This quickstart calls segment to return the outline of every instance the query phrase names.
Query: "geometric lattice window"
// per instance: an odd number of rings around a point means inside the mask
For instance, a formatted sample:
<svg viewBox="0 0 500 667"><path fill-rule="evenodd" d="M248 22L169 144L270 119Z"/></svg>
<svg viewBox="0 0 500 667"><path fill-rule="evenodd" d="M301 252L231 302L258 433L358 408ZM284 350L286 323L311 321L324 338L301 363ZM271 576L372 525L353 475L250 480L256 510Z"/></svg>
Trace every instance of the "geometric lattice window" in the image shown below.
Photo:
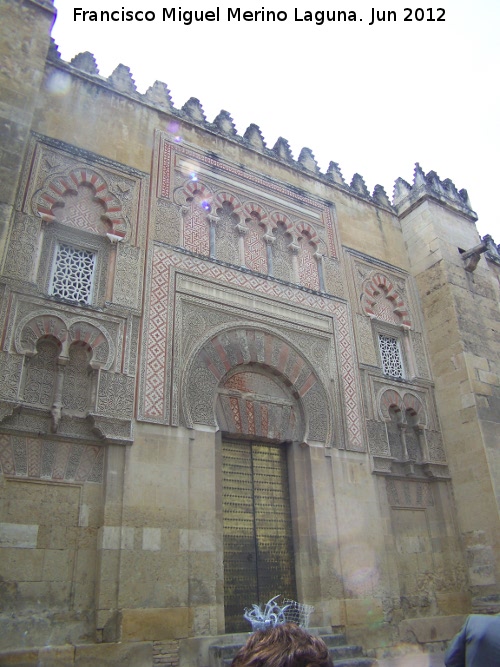
<svg viewBox="0 0 500 667"><path fill-rule="evenodd" d="M403 378L403 365L401 352L398 339L394 337L388 336L383 334L379 334L379 345L382 363L383 374L397 378Z"/></svg>
<svg viewBox="0 0 500 667"><path fill-rule="evenodd" d="M91 303L96 254L91 251L75 248L66 244L60 244L57 249L50 289L51 295L84 304Z"/></svg>

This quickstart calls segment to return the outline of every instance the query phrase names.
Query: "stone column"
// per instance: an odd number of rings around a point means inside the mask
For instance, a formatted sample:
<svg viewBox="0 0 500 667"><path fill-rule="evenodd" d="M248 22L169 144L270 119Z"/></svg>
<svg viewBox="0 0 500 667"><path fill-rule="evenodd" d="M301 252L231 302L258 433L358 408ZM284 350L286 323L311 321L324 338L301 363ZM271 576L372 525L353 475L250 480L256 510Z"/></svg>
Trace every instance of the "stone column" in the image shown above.
<svg viewBox="0 0 500 667"><path fill-rule="evenodd" d="M215 232L216 228L219 218L214 215L210 214L206 216L209 224L209 257L215 260L216 256L216 241Z"/></svg>
<svg viewBox="0 0 500 667"><path fill-rule="evenodd" d="M288 248L291 253L292 259L292 266L293 282L298 284L299 282L298 253L300 248L297 243L293 242L289 244Z"/></svg>
<svg viewBox="0 0 500 667"><path fill-rule="evenodd" d="M324 274L323 269L323 258L322 254L317 251L314 253L314 257L316 260L317 264L318 278L320 290L321 292L325 292Z"/></svg>
<svg viewBox="0 0 500 667"><path fill-rule="evenodd" d="M267 267L267 272L269 276L274 276L272 246L275 242L275 237L268 233L267 233L262 237L266 245Z"/></svg>
<svg viewBox="0 0 500 667"><path fill-rule="evenodd" d="M239 223L236 227L238 234L238 240L239 252L240 264L242 267L246 266L245 259L245 251L244 236L248 233L249 229L245 223Z"/></svg>

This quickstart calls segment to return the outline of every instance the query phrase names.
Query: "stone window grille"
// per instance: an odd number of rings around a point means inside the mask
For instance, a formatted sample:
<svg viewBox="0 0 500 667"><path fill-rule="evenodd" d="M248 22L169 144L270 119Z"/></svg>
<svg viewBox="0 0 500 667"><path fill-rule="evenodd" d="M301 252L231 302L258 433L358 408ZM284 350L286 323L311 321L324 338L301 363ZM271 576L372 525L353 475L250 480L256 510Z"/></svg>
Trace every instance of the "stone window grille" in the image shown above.
<svg viewBox="0 0 500 667"><path fill-rule="evenodd" d="M382 364L382 369L384 374L395 378L404 378L404 371L403 362L399 340L395 337L390 336L383 334L378 334L379 346Z"/></svg>
<svg viewBox="0 0 500 667"><path fill-rule="evenodd" d="M77 248L64 243L58 243L50 285L49 292L52 296L82 304L90 304L92 300L93 285L96 262L96 253L81 248Z"/></svg>

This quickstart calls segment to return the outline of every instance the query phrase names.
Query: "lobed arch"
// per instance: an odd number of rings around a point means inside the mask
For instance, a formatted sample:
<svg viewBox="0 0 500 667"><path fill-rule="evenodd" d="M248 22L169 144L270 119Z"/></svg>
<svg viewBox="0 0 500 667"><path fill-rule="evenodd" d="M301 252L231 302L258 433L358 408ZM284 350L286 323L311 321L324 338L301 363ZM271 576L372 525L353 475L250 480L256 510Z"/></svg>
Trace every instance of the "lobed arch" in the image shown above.
<svg viewBox="0 0 500 667"><path fill-rule="evenodd" d="M205 209L208 213L212 210L214 198L214 195L211 189L204 183L200 181L187 180L182 188L182 193L184 196L186 202L189 203L197 199L204 201L206 201L207 205Z"/></svg>
<svg viewBox="0 0 500 667"><path fill-rule="evenodd" d="M274 211L269 216L271 223L272 228L274 229L280 224L284 226L286 232L288 232L293 238L294 236L293 231L294 233L293 225L291 221L286 214L279 211Z"/></svg>
<svg viewBox="0 0 500 667"><path fill-rule="evenodd" d="M377 298L381 293L390 302L393 314L398 318L402 326L410 328L412 325L407 306L404 300L397 291L388 277L382 273L378 272L371 276L364 284L361 299L361 303L365 314L372 318L377 317L376 310Z"/></svg>
<svg viewBox="0 0 500 667"><path fill-rule="evenodd" d="M213 205L214 211L222 207L224 203L228 203L232 206L232 210L234 214L241 215L243 208L241 202L232 194L226 191L222 191L217 193L213 201Z"/></svg>
<svg viewBox="0 0 500 667"><path fill-rule="evenodd" d="M425 426L427 422L426 412L420 398L409 392L402 394L394 389L386 389L379 392L378 403L379 413L384 422L391 422L390 409L398 415L398 421L407 422L407 412L414 418L415 424Z"/></svg>
<svg viewBox="0 0 500 667"><path fill-rule="evenodd" d="M296 223L295 227L297 231L299 237L303 236L307 238L308 242L314 246L315 250L317 250L320 243L320 239L318 235L312 226L304 221L299 221L301 222Z"/></svg>
<svg viewBox="0 0 500 667"><path fill-rule="evenodd" d="M59 206L64 205L64 196L68 193L77 194L79 186L86 186L91 188L96 201L104 207L104 218L109 222L113 234L122 238L127 235L127 226L120 202L116 196L111 193L105 179L95 170L85 167L71 170L68 174L52 178L36 197L34 207L35 212L46 222L51 223L56 220L54 209Z"/></svg>
<svg viewBox="0 0 500 667"><path fill-rule="evenodd" d="M390 411L392 408L395 413L403 413L405 409L402 397L396 390L392 389L383 390L379 396L378 403L379 411L383 421L390 423L391 419Z"/></svg>
<svg viewBox="0 0 500 667"><path fill-rule="evenodd" d="M403 403L405 412L410 414L414 419L414 424L419 425L426 426L427 423L426 412L421 401L418 397L411 393L407 392L403 397Z"/></svg>
<svg viewBox="0 0 500 667"><path fill-rule="evenodd" d="M37 353L37 344L40 339L52 338L60 350L60 356L69 358L69 347L74 344L85 347L92 354L92 365L109 371L113 363L115 355L115 347L110 335L102 325L98 326L85 319L79 318L63 319L63 317L42 311L27 316L16 326L15 347L17 352L24 355L33 356Z"/></svg>
<svg viewBox="0 0 500 667"><path fill-rule="evenodd" d="M259 237L263 240L267 239L268 241L272 240L272 226L269 219L268 213L265 208L256 202L252 201L249 201L244 204L243 208L244 220L247 225L253 221L258 231ZM266 264L267 266L269 260L265 259Z"/></svg>
<svg viewBox="0 0 500 667"><path fill-rule="evenodd" d="M246 217L250 218L252 217L257 218L259 223L266 224L267 219L268 215L267 211L259 204L253 201L249 201L244 204L243 208L243 212Z"/></svg>
<svg viewBox="0 0 500 667"><path fill-rule="evenodd" d="M279 380L293 398L303 419L303 441L312 440L328 444L332 441L333 421L331 405L325 388L307 358L282 336L265 327L237 326L229 329L224 328L206 338L189 357L181 381L181 391L184 421L189 428L199 424L218 426L216 415L216 404L219 388L224 386L228 378L238 370L255 371Z"/></svg>

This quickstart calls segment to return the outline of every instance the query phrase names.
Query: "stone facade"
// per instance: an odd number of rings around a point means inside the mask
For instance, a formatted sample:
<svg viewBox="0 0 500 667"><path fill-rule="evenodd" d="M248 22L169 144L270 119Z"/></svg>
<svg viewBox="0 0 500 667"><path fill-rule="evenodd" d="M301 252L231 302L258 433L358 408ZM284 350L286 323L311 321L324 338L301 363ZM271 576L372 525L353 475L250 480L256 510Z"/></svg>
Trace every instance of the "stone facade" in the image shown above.
<svg viewBox="0 0 500 667"><path fill-rule="evenodd" d="M499 254L491 238L479 239L467 193L416 166L413 185L398 179L392 204L379 185L371 195L359 174L348 185L335 162L323 175L308 148L295 161L284 138L269 150L257 126L251 125L241 138L225 110L209 123L197 99L174 109L166 85L156 82L143 96L137 92L129 70L121 64L107 80L100 76L91 53L63 62L49 36L55 10L49 0L5 0L0 9L1 51L6 64L0 75L2 150L0 157L0 371L0 544L1 664L58 664L204 665L200 647L226 631L222 454L225 440L276 445L286 448L297 597L314 608L312 626L345 626L348 637L375 651L409 641L447 639L461 615L472 610L500 610L500 469Z"/></svg>

